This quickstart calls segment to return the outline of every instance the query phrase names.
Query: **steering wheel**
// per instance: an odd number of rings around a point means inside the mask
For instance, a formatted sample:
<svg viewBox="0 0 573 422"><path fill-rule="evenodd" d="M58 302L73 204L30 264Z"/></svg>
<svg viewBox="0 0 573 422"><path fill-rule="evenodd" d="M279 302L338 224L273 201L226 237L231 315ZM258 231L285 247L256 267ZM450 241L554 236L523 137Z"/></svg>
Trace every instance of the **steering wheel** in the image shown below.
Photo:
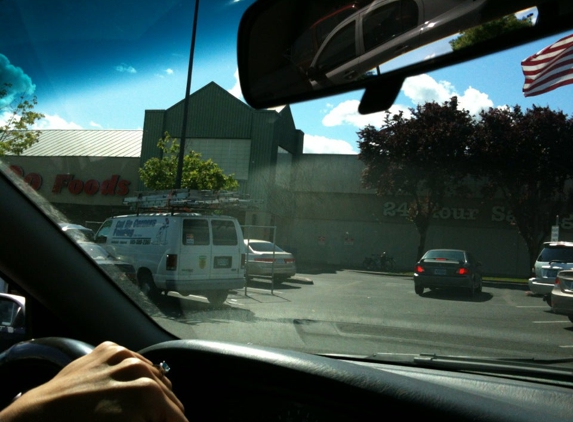
<svg viewBox="0 0 573 422"><path fill-rule="evenodd" d="M93 350L93 346L83 342L67 338L53 337L48 337L17 343L0 354L0 403L0 409L7 407L16 396L50 380L65 366L74 360L89 353Z"/></svg>

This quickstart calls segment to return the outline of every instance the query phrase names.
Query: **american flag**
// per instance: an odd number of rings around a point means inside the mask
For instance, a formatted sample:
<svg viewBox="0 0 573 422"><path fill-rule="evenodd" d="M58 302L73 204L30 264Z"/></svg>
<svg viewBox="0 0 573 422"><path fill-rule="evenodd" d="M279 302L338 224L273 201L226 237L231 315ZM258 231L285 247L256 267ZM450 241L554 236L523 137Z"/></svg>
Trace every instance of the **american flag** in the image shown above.
<svg viewBox="0 0 573 422"><path fill-rule="evenodd" d="M563 38L530 57L522 61L522 68L525 78L525 83L523 88L523 92L526 97L539 95L568 84L573 84L573 34Z"/></svg>

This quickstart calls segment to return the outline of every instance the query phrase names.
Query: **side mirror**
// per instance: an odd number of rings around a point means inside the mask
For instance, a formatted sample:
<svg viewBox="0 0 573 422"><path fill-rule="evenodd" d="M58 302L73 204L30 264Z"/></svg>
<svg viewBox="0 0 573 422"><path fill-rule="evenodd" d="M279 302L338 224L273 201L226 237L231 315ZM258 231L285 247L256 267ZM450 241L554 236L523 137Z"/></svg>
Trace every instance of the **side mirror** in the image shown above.
<svg viewBox="0 0 573 422"><path fill-rule="evenodd" d="M6 294L0 294L0 351L2 351L17 343L26 339L25 318L25 298L21 296Z"/></svg>

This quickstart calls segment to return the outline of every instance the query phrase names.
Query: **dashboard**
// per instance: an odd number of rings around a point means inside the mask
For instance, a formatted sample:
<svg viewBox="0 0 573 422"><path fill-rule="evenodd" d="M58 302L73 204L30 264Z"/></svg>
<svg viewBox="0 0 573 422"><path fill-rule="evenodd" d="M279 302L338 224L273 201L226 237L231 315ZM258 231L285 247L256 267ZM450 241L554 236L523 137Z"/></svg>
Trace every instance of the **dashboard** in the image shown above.
<svg viewBox="0 0 573 422"><path fill-rule="evenodd" d="M421 416L460 421L547 421L570 420L573 411L572 388L495 376L343 360L290 351L226 343L190 340L178 340L157 345L143 350L142 354L153 361L166 361L171 368L169 375L174 391L185 405L187 417L196 419L234 421L242 420L261 421L341 421L370 420L399 415L401 419Z"/></svg>

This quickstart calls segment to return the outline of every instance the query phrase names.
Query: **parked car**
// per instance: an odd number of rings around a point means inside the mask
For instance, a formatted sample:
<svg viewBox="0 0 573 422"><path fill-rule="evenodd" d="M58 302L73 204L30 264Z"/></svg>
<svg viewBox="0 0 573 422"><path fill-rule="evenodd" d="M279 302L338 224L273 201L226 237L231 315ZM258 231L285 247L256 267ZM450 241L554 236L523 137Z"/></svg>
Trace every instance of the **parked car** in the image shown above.
<svg viewBox="0 0 573 422"><path fill-rule="evenodd" d="M547 303L551 306L552 291L554 290L554 285L557 274L563 270L573 269L573 242L561 242L545 242L543 247L532 269L532 276L528 281L530 291L534 294L543 295Z"/></svg>
<svg viewBox="0 0 573 422"><path fill-rule="evenodd" d="M94 241L94 234L93 230L81 225L68 223L59 223L60 226L65 233L69 236L76 240L81 241Z"/></svg>
<svg viewBox="0 0 573 422"><path fill-rule="evenodd" d="M113 279L120 282L123 281L128 280L133 283L137 283L136 271L132 264L118 259L107 251L105 248L98 244L90 242L79 241L78 243L87 254Z"/></svg>
<svg viewBox="0 0 573 422"><path fill-rule="evenodd" d="M294 255L285 251L278 246L268 241L256 239L245 239L244 241L247 248L247 277L250 279L256 276L273 277L276 281L281 282L295 275L296 273L296 261Z"/></svg>
<svg viewBox="0 0 573 422"><path fill-rule="evenodd" d="M435 289L436 288L455 288L468 290L470 297L482 291L482 282L481 263L468 251L452 249L433 249L426 252L416 264L414 270L415 293L422 296L425 288Z"/></svg>
<svg viewBox="0 0 573 422"><path fill-rule="evenodd" d="M26 301L25 297L18 295L4 293L0 293L0 352L13 345L26 339L25 320L25 308Z"/></svg>
<svg viewBox="0 0 573 422"><path fill-rule="evenodd" d="M573 321L573 270L564 270L559 272L555 279L551 293L551 299L550 301L551 307L554 313L567 316L572 323Z"/></svg>

